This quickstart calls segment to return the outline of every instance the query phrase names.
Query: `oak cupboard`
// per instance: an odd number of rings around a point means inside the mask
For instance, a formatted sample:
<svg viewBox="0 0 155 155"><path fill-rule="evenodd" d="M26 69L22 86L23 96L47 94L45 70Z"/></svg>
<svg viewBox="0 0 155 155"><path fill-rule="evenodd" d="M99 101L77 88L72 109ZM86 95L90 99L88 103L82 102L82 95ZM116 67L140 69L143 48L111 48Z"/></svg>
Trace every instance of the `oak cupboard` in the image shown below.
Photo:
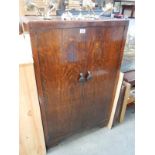
<svg viewBox="0 0 155 155"><path fill-rule="evenodd" d="M40 19L28 17L24 24L30 35L34 61L35 74L36 78L43 125L46 144L47 148L51 147L70 135L96 126L104 126L108 123L112 107L113 97L115 92L122 59L129 21L124 19L109 19L92 21L94 20L70 21L62 21L58 19L55 19L47 21Z"/></svg>

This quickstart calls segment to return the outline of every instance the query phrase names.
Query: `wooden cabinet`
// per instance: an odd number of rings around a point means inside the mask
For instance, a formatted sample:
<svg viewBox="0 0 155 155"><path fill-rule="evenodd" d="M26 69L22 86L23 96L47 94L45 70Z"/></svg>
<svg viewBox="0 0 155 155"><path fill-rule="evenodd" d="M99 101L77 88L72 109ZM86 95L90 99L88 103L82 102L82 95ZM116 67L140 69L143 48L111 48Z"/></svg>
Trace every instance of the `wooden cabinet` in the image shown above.
<svg viewBox="0 0 155 155"><path fill-rule="evenodd" d="M80 131L97 126L104 126L108 123L112 106L113 97L115 92L115 87L120 69L128 25L128 20L117 19L119 20L114 20L82 21L68 21L52 20L54 21L31 20L28 22L29 32L30 32L36 78L43 124L47 149L66 137Z"/></svg>

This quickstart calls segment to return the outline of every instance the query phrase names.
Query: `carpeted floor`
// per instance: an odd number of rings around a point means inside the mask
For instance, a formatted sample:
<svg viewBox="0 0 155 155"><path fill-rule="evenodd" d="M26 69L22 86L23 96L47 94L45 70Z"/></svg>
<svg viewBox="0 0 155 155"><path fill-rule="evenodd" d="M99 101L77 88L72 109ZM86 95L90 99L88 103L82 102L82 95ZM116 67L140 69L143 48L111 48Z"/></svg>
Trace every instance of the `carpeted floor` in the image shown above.
<svg viewBox="0 0 155 155"><path fill-rule="evenodd" d="M134 107L129 107L126 114L125 120L122 124L118 124L113 127L110 131L107 127L101 128L95 128L91 130L75 135L63 141L58 145L48 150L48 151L47 155L134 155L134 136L135 120Z"/></svg>

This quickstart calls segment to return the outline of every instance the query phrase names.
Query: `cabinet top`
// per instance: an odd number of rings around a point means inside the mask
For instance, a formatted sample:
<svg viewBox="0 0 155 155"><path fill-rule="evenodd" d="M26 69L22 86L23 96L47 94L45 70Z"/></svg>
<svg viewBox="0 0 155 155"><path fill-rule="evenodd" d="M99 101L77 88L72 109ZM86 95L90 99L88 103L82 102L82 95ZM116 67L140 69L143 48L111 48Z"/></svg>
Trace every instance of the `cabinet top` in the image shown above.
<svg viewBox="0 0 155 155"><path fill-rule="evenodd" d="M48 20L43 19L43 17L33 16L23 16L25 17L21 17L22 24L25 32L30 32L43 30L53 28L76 28L89 27L106 26L110 27L111 26L128 26L129 22L129 20L127 19L108 18L103 18L92 20L91 19L87 20L61 20L61 18L59 17L53 17L52 19Z"/></svg>

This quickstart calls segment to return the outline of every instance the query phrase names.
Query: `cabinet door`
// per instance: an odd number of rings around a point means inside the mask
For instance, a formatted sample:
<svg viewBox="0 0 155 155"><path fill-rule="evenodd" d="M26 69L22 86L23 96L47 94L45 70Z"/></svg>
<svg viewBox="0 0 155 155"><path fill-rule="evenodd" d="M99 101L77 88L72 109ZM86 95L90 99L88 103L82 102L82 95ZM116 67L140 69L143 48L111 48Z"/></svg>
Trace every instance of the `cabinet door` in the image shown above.
<svg viewBox="0 0 155 155"><path fill-rule="evenodd" d="M83 102L82 95L83 97L83 84L79 81L80 73L83 73L83 69L86 61L85 52L85 47L84 36L79 33L79 28L75 29L54 29L49 31L43 32L38 33L38 49L40 69L42 82L42 87L43 89L46 109L46 113L48 133L48 140L51 141L58 138L63 137L81 128L81 118L80 109Z"/></svg>
<svg viewBox="0 0 155 155"><path fill-rule="evenodd" d="M112 27L107 28L103 27L99 27L95 28L87 28L86 33L86 41L87 57L87 61L85 73L87 73L87 77L92 75L92 79L89 80L89 77L84 87L84 93L83 122L83 126L85 127L89 127L94 125L101 124L105 125L108 121L112 102L112 96L114 88L116 77L116 75L120 65L120 60L123 31L124 31L124 27L116 27L118 28Z"/></svg>

